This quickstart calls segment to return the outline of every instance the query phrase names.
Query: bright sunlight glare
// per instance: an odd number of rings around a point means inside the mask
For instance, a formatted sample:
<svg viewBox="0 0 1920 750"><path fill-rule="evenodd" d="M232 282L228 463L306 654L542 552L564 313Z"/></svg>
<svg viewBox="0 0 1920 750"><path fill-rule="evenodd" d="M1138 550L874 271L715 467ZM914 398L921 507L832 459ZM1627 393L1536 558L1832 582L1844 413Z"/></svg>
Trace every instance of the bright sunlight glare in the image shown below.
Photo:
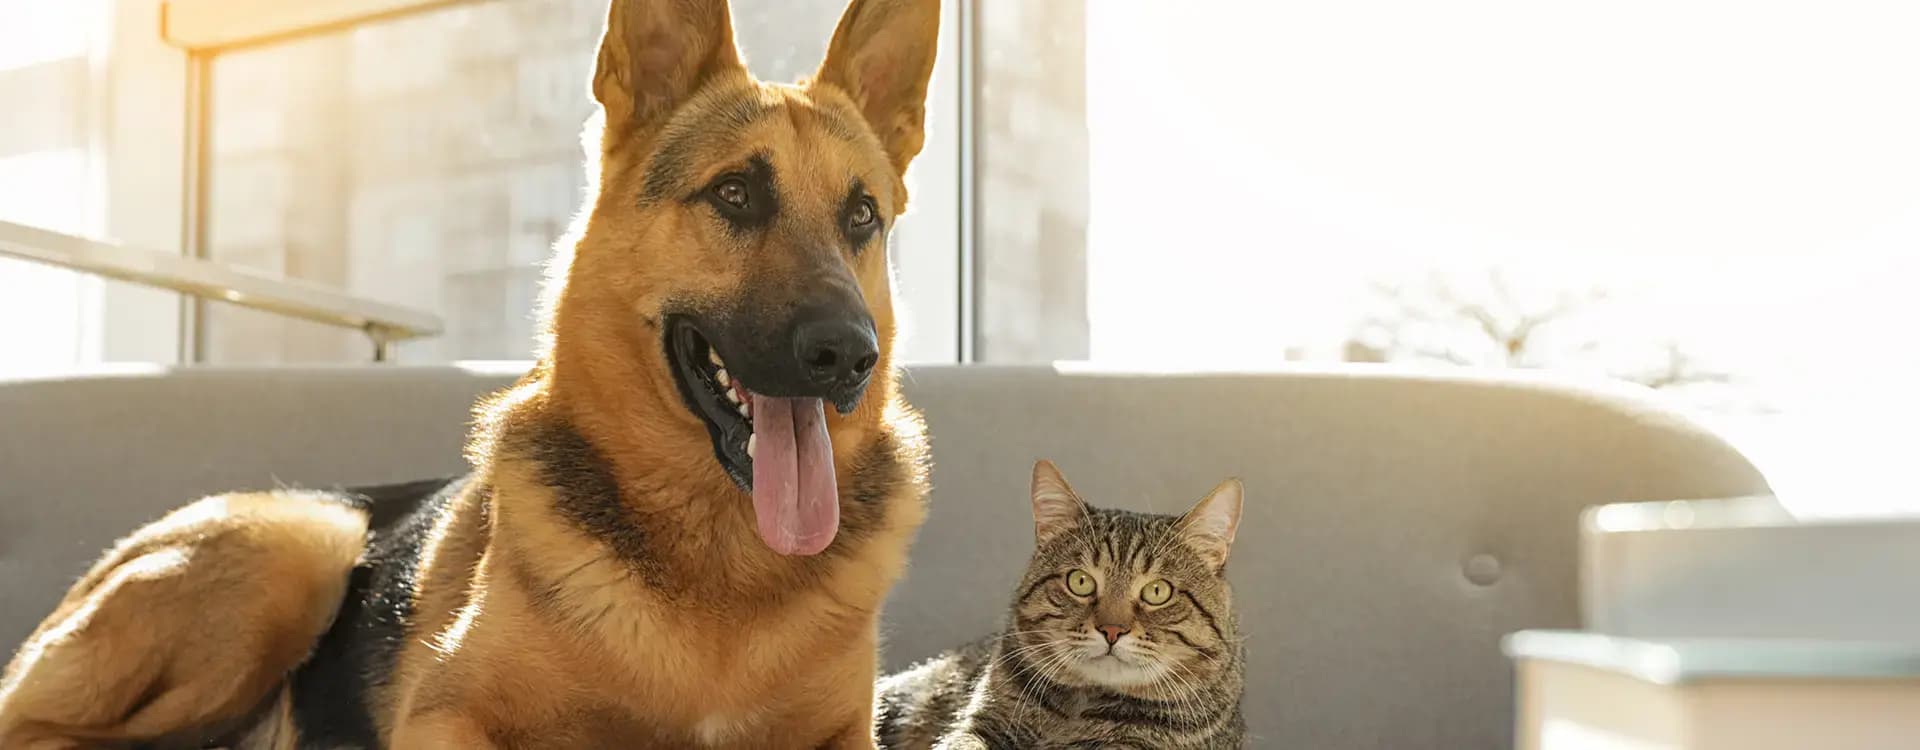
<svg viewBox="0 0 1920 750"><path fill-rule="evenodd" d="M1626 0L1604 3L1378 0L1331 3L1105 0L1088 4L1091 162L1090 318L1093 357L1109 361L1179 361L1260 365L1285 357L1283 344L1333 346L1345 337L1371 282L1386 273L1493 265L1572 285L1596 285L1635 302L1624 326L1706 342L1719 358L1765 381L1780 414L1719 420L1787 495L1830 509L1851 499L1861 510L1920 509L1892 451L1920 415L1910 382L1920 363L1906 325L1920 317L1920 127L1920 5L1902 0L1755 3L1742 0Z"/></svg>

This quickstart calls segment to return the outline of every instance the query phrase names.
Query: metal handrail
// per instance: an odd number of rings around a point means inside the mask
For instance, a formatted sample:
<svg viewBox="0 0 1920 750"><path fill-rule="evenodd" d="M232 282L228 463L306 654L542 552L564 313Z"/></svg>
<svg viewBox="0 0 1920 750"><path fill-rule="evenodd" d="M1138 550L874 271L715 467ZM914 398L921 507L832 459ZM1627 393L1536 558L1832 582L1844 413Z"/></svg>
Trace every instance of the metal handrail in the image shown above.
<svg viewBox="0 0 1920 750"><path fill-rule="evenodd" d="M0 222L0 254L54 266L320 323L361 330L373 340L376 360L385 360L393 342L438 335L444 331L443 319L432 313L357 296L336 289L202 259L128 248L114 243L78 237L19 224Z"/></svg>

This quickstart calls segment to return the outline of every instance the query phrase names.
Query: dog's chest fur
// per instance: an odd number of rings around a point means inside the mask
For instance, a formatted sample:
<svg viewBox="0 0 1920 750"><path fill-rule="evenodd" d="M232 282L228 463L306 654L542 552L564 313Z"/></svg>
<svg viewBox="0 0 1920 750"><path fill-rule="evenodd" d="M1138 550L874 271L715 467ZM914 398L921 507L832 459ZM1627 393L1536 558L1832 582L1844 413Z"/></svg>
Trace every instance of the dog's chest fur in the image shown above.
<svg viewBox="0 0 1920 750"><path fill-rule="evenodd" d="M295 716L305 746L379 746L395 728L440 706L486 720L483 730L508 744L593 747L779 747L811 734L824 741L849 710L865 710L871 697L848 686L865 686L873 670L877 608L903 564L908 541L922 514L918 437L884 432L851 457L841 539L825 555L800 561L771 554L752 534L750 511L720 506L675 513L637 514L590 445L564 424L532 424L505 439L487 473L472 478L364 491L375 497L377 527L340 618L295 680Z"/></svg>

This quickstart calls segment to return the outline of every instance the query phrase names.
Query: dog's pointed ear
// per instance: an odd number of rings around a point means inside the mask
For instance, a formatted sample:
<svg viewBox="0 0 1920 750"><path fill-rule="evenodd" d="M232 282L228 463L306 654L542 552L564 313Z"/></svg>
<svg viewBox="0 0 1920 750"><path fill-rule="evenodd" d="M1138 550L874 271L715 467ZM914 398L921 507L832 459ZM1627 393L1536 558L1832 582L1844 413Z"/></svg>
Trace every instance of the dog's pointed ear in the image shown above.
<svg viewBox="0 0 1920 750"><path fill-rule="evenodd" d="M736 47L726 0L612 0L593 79L593 93L606 113L606 133L621 135L656 127L679 104L711 79L727 75L747 75Z"/></svg>
<svg viewBox="0 0 1920 750"><path fill-rule="evenodd" d="M938 44L941 0L853 0L839 23L814 82L832 85L849 95L881 141L897 173L903 174L924 143L925 102Z"/></svg>

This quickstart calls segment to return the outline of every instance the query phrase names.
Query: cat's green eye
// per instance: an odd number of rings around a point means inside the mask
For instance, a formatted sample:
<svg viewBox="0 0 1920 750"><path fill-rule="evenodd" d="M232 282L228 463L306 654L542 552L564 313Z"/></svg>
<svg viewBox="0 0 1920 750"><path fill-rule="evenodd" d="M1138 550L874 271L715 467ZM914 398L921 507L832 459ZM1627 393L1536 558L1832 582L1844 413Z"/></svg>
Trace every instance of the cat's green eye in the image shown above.
<svg viewBox="0 0 1920 750"><path fill-rule="evenodd" d="M1167 603L1173 595L1173 587L1169 582L1163 579L1158 579L1146 585L1141 592L1141 599L1147 604L1156 606Z"/></svg>
<svg viewBox="0 0 1920 750"><path fill-rule="evenodd" d="M1090 597L1096 592L1096 584L1092 576L1083 570L1076 569L1069 572L1066 577L1066 585L1071 594L1082 597Z"/></svg>

